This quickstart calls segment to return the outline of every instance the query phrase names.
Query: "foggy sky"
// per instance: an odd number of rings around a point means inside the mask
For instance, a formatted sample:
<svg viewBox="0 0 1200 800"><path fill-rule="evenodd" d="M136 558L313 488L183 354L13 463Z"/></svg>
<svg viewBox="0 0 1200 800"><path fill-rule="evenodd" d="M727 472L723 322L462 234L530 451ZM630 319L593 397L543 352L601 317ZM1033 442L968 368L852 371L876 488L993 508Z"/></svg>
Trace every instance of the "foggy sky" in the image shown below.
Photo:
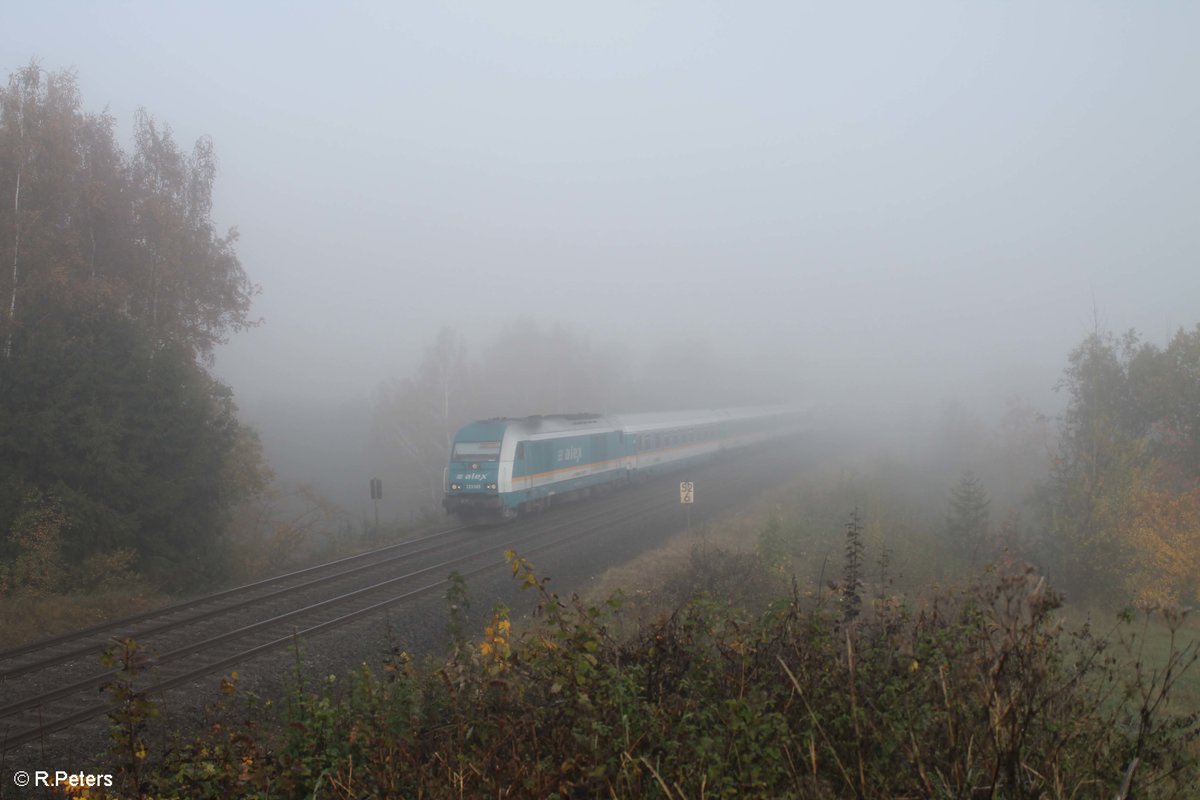
<svg viewBox="0 0 1200 800"><path fill-rule="evenodd" d="M264 288L254 310L265 322L219 351L217 368L252 417L283 398L339 401L364 397L385 378L408 373L441 324L456 327L476 349L517 313L562 323L600 343L704 337L727 353L774 351L788 355L781 366L811 377L814 396L858 391L943 398L991 393L1044 397L1061 371L1067 351L1099 322L1115 331L1136 326L1154 342L1200 320L1200 91L1200 6L1188 3L724 3L313 3L9 2L0 11L0 64L10 73L36 56L46 69L76 68L86 108L113 112L126 139L138 105L172 127L181 146L210 134L219 160L214 217L242 231L238 251L249 276Z"/></svg>

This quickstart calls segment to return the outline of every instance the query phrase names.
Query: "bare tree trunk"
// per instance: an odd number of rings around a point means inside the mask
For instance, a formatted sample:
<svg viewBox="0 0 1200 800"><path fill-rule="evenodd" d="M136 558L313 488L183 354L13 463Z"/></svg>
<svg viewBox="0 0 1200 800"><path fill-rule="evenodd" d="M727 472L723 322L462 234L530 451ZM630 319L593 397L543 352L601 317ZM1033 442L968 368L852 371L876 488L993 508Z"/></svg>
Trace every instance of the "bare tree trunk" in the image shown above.
<svg viewBox="0 0 1200 800"><path fill-rule="evenodd" d="M20 208L21 181L26 155L25 119L24 114L27 88L22 86L19 93L17 113L18 139L18 161L14 199L14 242L11 291L3 357L6 361L10 360L15 319L20 261L20 237L21 231Z"/></svg>
<svg viewBox="0 0 1200 800"><path fill-rule="evenodd" d="M12 274L12 283L4 355L5 360L10 359L17 295L17 286L19 274L20 234L21 229L19 216L20 209L21 172L18 168L16 179L16 188L14 198L14 244Z"/></svg>
<svg viewBox="0 0 1200 800"><path fill-rule="evenodd" d="M159 329L158 322L158 303L159 291L158 256L156 247L151 247L150 293L150 340L151 344L147 368L147 376L149 377L153 370L155 362L155 358L160 345L158 334Z"/></svg>

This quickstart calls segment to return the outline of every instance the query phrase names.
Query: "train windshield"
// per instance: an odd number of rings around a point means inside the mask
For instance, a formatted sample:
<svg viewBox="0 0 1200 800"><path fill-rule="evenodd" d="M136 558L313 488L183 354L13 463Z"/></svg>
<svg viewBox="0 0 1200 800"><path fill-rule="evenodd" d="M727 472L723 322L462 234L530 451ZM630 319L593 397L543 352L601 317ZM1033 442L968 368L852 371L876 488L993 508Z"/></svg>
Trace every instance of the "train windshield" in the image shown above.
<svg viewBox="0 0 1200 800"><path fill-rule="evenodd" d="M493 442L461 442L455 443L451 460L458 462L472 461L476 462L487 461L498 461L500 452L501 442L495 441Z"/></svg>

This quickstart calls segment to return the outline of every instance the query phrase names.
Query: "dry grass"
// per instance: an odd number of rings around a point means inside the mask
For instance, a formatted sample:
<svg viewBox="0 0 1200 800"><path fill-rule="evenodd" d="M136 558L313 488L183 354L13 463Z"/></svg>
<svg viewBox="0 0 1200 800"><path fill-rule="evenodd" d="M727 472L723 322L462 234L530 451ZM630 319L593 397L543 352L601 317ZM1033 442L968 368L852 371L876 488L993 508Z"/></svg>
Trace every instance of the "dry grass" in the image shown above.
<svg viewBox="0 0 1200 800"><path fill-rule="evenodd" d="M146 589L115 589L89 595L38 595L24 594L0 598L0 648L9 648L31 641L119 618L165 604L170 598Z"/></svg>
<svg viewBox="0 0 1200 800"><path fill-rule="evenodd" d="M1200 616L1195 613L1187 614L1173 632L1161 614L1138 612L1132 622L1120 622L1111 610L1088 608L1066 604L1061 611L1061 617L1069 628L1078 628L1086 624L1117 643L1119 652L1128 660L1141 660L1148 671L1162 670L1172 652L1194 642L1200 642ZM1200 669L1194 668L1181 674L1171 700L1174 708L1182 712L1200 709ZM1200 747L1200 740L1194 746Z"/></svg>
<svg viewBox="0 0 1200 800"><path fill-rule="evenodd" d="M804 470L790 484L761 493L740 513L689 531L679 531L661 546L601 573L581 594L583 602L599 604L618 591L624 596L623 630L643 624L672 611L694 591L714 591L723 601L755 607L774 590L784 593L793 574L803 589L817 591L819 586L836 577L841 555L843 514L853 510L859 491L854 469L836 463ZM766 576L754 574L762 571L756 557L762 555L763 533L772 517L781 522L781 561L768 568ZM738 591L739 580L761 584Z"/></svg>
<svg viewBox="0 0 1200 800"><path fill-rule="evenodd" d="M664 579L684 574L690 569L693 552L697 546L717 548L731 552L754 552L757 533L755 527L757 516L749 512L732 520L676 534L660 547L643 553L627 562L610 568L595 578L581 595L586 602L600 602L619 590L627 595L649 595L662 585Z"/></svg>
<svg viewBox="0 0 1200 800"><path fill-rule="evenodd" d="M786 592L786 584L761 580L778 576L764 576L756 552L761 521L770 515L770 506L765 501L737 516L687 532L678 532L659 547L643 553L624 563L609 568L594 579L580 594L582 603L601 606L610 596L622 597L622 614L613 622L618 631L631 635L641 628L670 613L697 591L711 592L734 604L759 606L758 600L751 600L752 593L743 585L747 581L756 583L759 590Z"/></svg>
<svg viewBox="0 0 1200 800"><path fill-rule="evenodd" d="M771 513L790 514L799 494L799 488L815 482L824 485L830 476L840 471L825 469L803 474L791 485L766 492L754 500L746 510L734 516L703 526L696 527L690 532L682 529L656 549L643 553L624 563L610 568L595 578L580 595L585 602L601 603L616 592L621 592L636 605L652 598L664 584L689 574L692 570L697 547L734 554L750 554L757 551L760 531Z"/></svg>

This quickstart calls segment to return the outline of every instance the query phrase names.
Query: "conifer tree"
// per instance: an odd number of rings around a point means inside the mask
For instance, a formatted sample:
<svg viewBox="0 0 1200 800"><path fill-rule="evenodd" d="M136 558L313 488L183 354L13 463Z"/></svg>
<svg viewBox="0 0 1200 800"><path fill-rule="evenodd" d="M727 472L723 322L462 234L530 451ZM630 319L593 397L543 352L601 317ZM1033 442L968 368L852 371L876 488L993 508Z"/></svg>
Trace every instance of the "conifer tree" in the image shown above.
<svg viewBox="0 0 1200 800"><path fill-rule="evenodd" d="M987 555L989 527L990 500L981 482L972 471L968 470L963 473L958 484L952 489L946 523L946 536L974 565Z"/></svg>

